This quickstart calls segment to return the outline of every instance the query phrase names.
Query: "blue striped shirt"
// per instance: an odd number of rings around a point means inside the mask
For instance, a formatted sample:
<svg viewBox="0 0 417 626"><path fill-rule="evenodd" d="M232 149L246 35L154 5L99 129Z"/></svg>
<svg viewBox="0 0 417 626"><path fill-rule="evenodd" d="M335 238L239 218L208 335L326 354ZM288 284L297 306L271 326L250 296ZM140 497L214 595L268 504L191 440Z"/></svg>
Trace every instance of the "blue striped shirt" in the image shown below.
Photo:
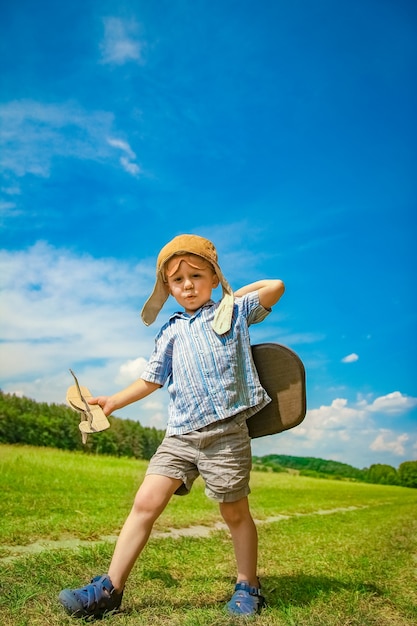
<svg viewBox="0 0 417 626"><path fill-rule="evenodd" d="M196 430L215 422L245 411L248 417L263 408L270 400L260 383L251 355L249 329L251 324L263 321L270 311L259 304L259 292L255 291L235 299L231 329L223 335L216 335L211 326L218 304L210 301L192 315L182 312L175 313L161 329L155 340L155 347L145 370L141 375L142 379L163 386L167 381L170 398L167 435L181 434Z"/></svg>

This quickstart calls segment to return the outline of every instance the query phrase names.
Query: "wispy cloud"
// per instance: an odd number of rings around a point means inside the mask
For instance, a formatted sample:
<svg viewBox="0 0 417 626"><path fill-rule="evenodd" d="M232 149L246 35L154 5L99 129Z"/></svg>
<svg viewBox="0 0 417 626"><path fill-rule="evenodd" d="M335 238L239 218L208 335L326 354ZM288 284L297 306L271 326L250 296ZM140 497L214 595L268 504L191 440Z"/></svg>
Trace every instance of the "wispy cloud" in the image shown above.
<svg viewBox="0 0 417 626"><path fill-rule="evenodd" d="M115 145L110 143L107 138L114 135L114 117L112 113L104 111L86 111L74 103L50 104L29 100L19 100L0 105L0 117L1 125L0 146L1 150L0 163L2 170L10 176L22 177L28 174L48 178L56 158L72 158L110 164L113 158ZM137 175L141 169L135 162L136 155L126 142L119 142L117 147L125 153L119 161L128 174ZM15 185L4 189L3 193L11 194L7 189L18 189Z"/></svg>
<svg viewBox="0 0 417 626"><path fill-rule="evenodd" d="M324 333L313 332L297 333L288 333L286 334L284 330L279 342L289 345L293 346L303 344L311 344L323 341L326 336Z"/></svg>
<svg viewBox="0 0 417 626"><path fill-rule="evenodd" d="M139 38L139 24L134 20L124 20L120 18L112 17L104 18L104 37L100 45L101 57L102 63L113 65L122 65L128 62L144 63L144 56L145 42Z"/></svg>
<svg viewBox="0 0 417 626"><path fill-rule="evenodd" d="M121 150L123 154L120 158L120 162L123 168L131 175L136 176L141 173L141 169L136 162L136 155L133 151L128 143L124 141L119 139L110 138L106 141L108 141L109 145L117 149Z"/></svg>
<svg viewBox="0 0 417 626"><path fill-rule="evenodd" d="M4 201L0 201L0 219L8 216L16 215L18 212L16 209L16 204L13 202Z"/></svg>
<svg viewBox="0 0 417 626"><path fill-rule="evenodd" d="M101 160L109 156L109 148L103 138L108 136L113 124L113 115L107 112L99 111L88 113L73 103L59 104L49 104L28 100L19 100L0 105L0 117L2 126L0 163L3 169L20 177L29 174L45 177L49 176L53 159L59 157L73 157L86 160Z"/></svg>
<svg viewBox="0 0 417 626"><path fill-rule="evenodd" d="M12 187L2 187L1 190L3 193L9 196L17 196L21 194L21 190L18 186L14 186Z"/></svg>

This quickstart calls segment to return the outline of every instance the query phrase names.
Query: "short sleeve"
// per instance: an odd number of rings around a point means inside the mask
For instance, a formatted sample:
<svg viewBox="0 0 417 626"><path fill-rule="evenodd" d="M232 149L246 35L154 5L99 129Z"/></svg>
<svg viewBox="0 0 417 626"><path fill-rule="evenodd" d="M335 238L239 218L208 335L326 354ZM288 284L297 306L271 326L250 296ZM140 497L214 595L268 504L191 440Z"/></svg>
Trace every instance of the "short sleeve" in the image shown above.
<svg viewBox="0 0 417 626"><path fill-rule="evenodd" d="M236 301L239 305L242 311L244 316L246 317L248 326L252 324L260 323L270 314L271 310L264 307L260 304L259 299L259 295L258 291L253 291L240 298L236 298Z"/></svg>
<svg viewBox="0 0 417 626"><path fill-rule="evenodd" d="M141 374L141 378L149 382L155 383L163 386L171 375L172 369L173 341L168 326L164 326L155 339L155 346L145 369Z"/></svg>

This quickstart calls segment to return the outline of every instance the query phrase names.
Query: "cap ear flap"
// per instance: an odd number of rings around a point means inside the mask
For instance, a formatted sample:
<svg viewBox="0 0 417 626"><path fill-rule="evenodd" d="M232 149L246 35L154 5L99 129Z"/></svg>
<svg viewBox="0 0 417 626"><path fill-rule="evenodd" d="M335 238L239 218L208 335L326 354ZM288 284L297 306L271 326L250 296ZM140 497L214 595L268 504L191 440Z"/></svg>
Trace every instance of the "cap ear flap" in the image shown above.
<svg viewBox="0 0 417 626"><path fill-rule="evenodd" d="M168 287L163 281L160 272L155 284L154 290L142 309L141 316L144 323L148 326L154 322L159 313L170 294Z"/></svg>
<svg viewBox="0 0 417 626"><path fill-rule="evenodd" d="M234 302L234 298L232 294L228 293L224 293L224 295L216 312L212 323L212 327L215 332L220 335L224 334L230 330L232 323L233 310Z"/></svg>

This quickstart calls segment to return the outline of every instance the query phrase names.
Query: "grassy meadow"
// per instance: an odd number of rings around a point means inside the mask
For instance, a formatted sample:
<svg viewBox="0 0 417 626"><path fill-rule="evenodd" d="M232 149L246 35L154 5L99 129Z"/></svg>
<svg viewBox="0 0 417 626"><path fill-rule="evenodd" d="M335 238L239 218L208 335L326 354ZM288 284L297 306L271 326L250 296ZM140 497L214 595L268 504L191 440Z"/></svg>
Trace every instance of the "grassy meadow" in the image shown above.
<svg viewBox="0 0 417 626"><path fill-rule="evenodd" d="M290 474L253 472L251 483L251 508L258 525L260 552L259 572L268 604L262 613L249 621L257 626L406 626L417 624L417 489L308 478ZM87 455L44 448L0 445L1 496L0 501L0 625L5 626L60 626L85 623L67 616L56 600L62 587L82 586L93 576L106 571L113 551L114 540L131 506L134 495L146 468L146 462L129 459ZM215 530L207 537L194 536L151 538L128 580L121 612L104 618L101 623L117 626L233 626L249 620L228 617L223 608L233 589L235 571L232 546L226 530ZM154 528L158 531L197 526L213 527L220 519L217 506L205 497L202 482L198 480L190 496L174 497Z"/></svg>

